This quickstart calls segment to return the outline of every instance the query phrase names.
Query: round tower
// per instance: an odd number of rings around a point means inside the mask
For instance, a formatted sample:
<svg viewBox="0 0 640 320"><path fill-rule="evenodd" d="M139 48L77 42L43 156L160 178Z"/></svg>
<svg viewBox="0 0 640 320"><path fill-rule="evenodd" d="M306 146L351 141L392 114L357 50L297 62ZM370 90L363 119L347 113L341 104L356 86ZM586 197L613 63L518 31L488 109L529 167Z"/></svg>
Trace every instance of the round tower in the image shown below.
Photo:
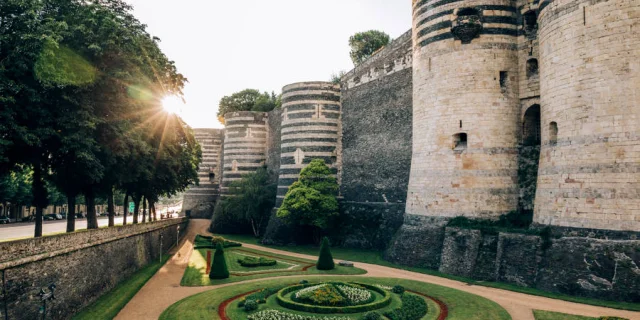
<svg viewBox="0 0 640 320"><path fill-rule="evenodd" d="M290 185L297 181L301 170L314 159L322 159L338 174L341 162L340 140L341 122L340 86L326 82L300 82L283 87L282 101L281 157L276 208L280 206Z"/></svg>
<svg viewBox="0 0 640 320"><path fill-rule="evenodd" d="M640 230L640 16L640 8L637 2L625 0L595 1L582 0L547 0L540 3L539 21L542 146L533 222L541 224L568 227L619 230Z"/></svg>
<svg viewBox="0 0 640 320"><path fill-rule="evenodd" d="M515 0L439 1L413 0L413 43L414 47L413 66L413 152L406 210L408 214L436 217L466 216L472 218L494 218L517 209L518 194L517 177L517 155L519 111L518 91L517 20Z"/></svg>
<svg viewBox="0 0 640 320"><path fill-rule="evenodd" d="M221 194L228 193L230 183L241 179L242 175L254 172L265 164L266 158L267 139L268 129L268 113L245 111L243 112L234 112L225 114L225 134L223 156L223 169L221 190Z"/></svg>

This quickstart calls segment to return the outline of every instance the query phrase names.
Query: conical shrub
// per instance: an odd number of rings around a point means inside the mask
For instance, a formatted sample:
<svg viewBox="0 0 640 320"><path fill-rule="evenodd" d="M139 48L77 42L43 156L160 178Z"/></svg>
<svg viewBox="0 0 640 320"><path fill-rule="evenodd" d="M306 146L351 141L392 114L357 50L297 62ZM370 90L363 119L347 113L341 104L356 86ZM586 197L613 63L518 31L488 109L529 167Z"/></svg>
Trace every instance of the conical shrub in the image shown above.
<svg viewBox="0 0 640 320"><path fill-rule="evenodd" d="M324 236L321 246L319 257L317 264L317 269L320 270L331 270L335 268L334 260L330 251L329 242L328 238Z"/></svg>
<svg viewBox="0 0 640 320"><path fill-rule="evenodd" d="M216 247L209 276L210 279L224 279L229 278L229 272L225 257L224 250L222 244L218 243Z"/></svg>

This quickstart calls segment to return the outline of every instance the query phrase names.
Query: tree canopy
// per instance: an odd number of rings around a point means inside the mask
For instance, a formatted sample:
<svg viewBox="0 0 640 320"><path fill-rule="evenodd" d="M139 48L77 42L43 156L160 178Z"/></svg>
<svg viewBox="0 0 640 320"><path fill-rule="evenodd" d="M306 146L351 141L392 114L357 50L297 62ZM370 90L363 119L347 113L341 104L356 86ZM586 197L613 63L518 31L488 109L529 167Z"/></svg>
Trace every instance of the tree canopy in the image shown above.
<svg viewBox="0 0 640 320"><path fill-rule="evenodd" d="M132 7L122 0L47 0L43 1L5 0L0 3L0 105L0 177L13 175L29 167L33 203L36 207L36 236L41 235L41 214L49 200L59 203L58 189L68 200L69 210L67 231L74 231L74 206L77 195L83 195L88 206L88 228L98 228L94 205L97 197L104 196L111 205L118 190L137 199L144 197L151 203L160 197L182 191L190 184L197 183L197 173L201 152L191 129L177 116L164 112L161 103L164 97L172 95L181 96L186 79L158 47L159 39L147 34L145 26L131 14ZM113 225L113 205L110 209L110 225Z"/></svg>
<svg viewBox="0 0 640 320"><path fill-rule="evenodd" d="M275 95L275 93L261 92L254 89L247 89L223 97L220 101L217 115L220 122L224 124L224 116L226 113L242 111L249 111L268 112L281 106L281 101L280 96Z"/></svg>
<svg viewBox="0 0 640 320"><path fill-rule="evenodd" d="M319 240L319 231L327 229L334 220L339 215L337 198L338 190L338 186L337 181L331 170L322 159L314 159L301 172L299 180L293 183L290 187L285 197L281 206L277 212L277 216L292 224L314 228L314 240Z"/></svg>
<svg viewBox="0 0 640 320"><path fill-rule="evenodd" d="M376 51L385 46L391 41L389 35L383 32L375 30L370 30L363 32L357 33L349 38L349 45L351 49L350 56L355 66L357 66L364 61L373 55Z"/></svg>

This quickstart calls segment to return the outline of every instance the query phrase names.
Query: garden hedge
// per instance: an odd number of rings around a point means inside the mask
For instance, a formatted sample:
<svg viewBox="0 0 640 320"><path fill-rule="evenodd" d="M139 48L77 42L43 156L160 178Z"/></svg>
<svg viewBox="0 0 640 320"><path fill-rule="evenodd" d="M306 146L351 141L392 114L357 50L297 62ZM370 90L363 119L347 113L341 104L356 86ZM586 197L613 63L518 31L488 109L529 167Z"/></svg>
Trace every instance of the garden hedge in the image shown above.
<svg viewBox="0 0 640 320"><path fill-rule="evenodd" d="M285 288L279 291L276 296L278 303L283 307L298 311L323 314L340 313L358 313L376 310L388 306L392 301L392 296L389 292L374 286L360 283L353 283L383 295L382 299L371 303L353 306L336 307L316 306L295 302L285 297L289 293L311 286L310 284L297 285ZM329 282L328 283L333 284L333 282Z"/></svg>

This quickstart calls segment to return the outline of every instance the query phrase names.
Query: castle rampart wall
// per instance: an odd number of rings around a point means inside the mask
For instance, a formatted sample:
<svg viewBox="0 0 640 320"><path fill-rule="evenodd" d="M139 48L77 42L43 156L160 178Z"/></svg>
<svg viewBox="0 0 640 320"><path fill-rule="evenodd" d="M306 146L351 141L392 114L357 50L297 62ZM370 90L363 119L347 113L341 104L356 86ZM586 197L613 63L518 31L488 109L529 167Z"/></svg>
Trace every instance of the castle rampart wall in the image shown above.
<svg viewBox="0 0 640 320"><path fill-rule="evenodd" d="M542 146L535 209L534 222L545 225L616 230L640 230L640 2L625 0L600 1L588 0L547 0L540 2L539 30L542 127Z"/></svg>

